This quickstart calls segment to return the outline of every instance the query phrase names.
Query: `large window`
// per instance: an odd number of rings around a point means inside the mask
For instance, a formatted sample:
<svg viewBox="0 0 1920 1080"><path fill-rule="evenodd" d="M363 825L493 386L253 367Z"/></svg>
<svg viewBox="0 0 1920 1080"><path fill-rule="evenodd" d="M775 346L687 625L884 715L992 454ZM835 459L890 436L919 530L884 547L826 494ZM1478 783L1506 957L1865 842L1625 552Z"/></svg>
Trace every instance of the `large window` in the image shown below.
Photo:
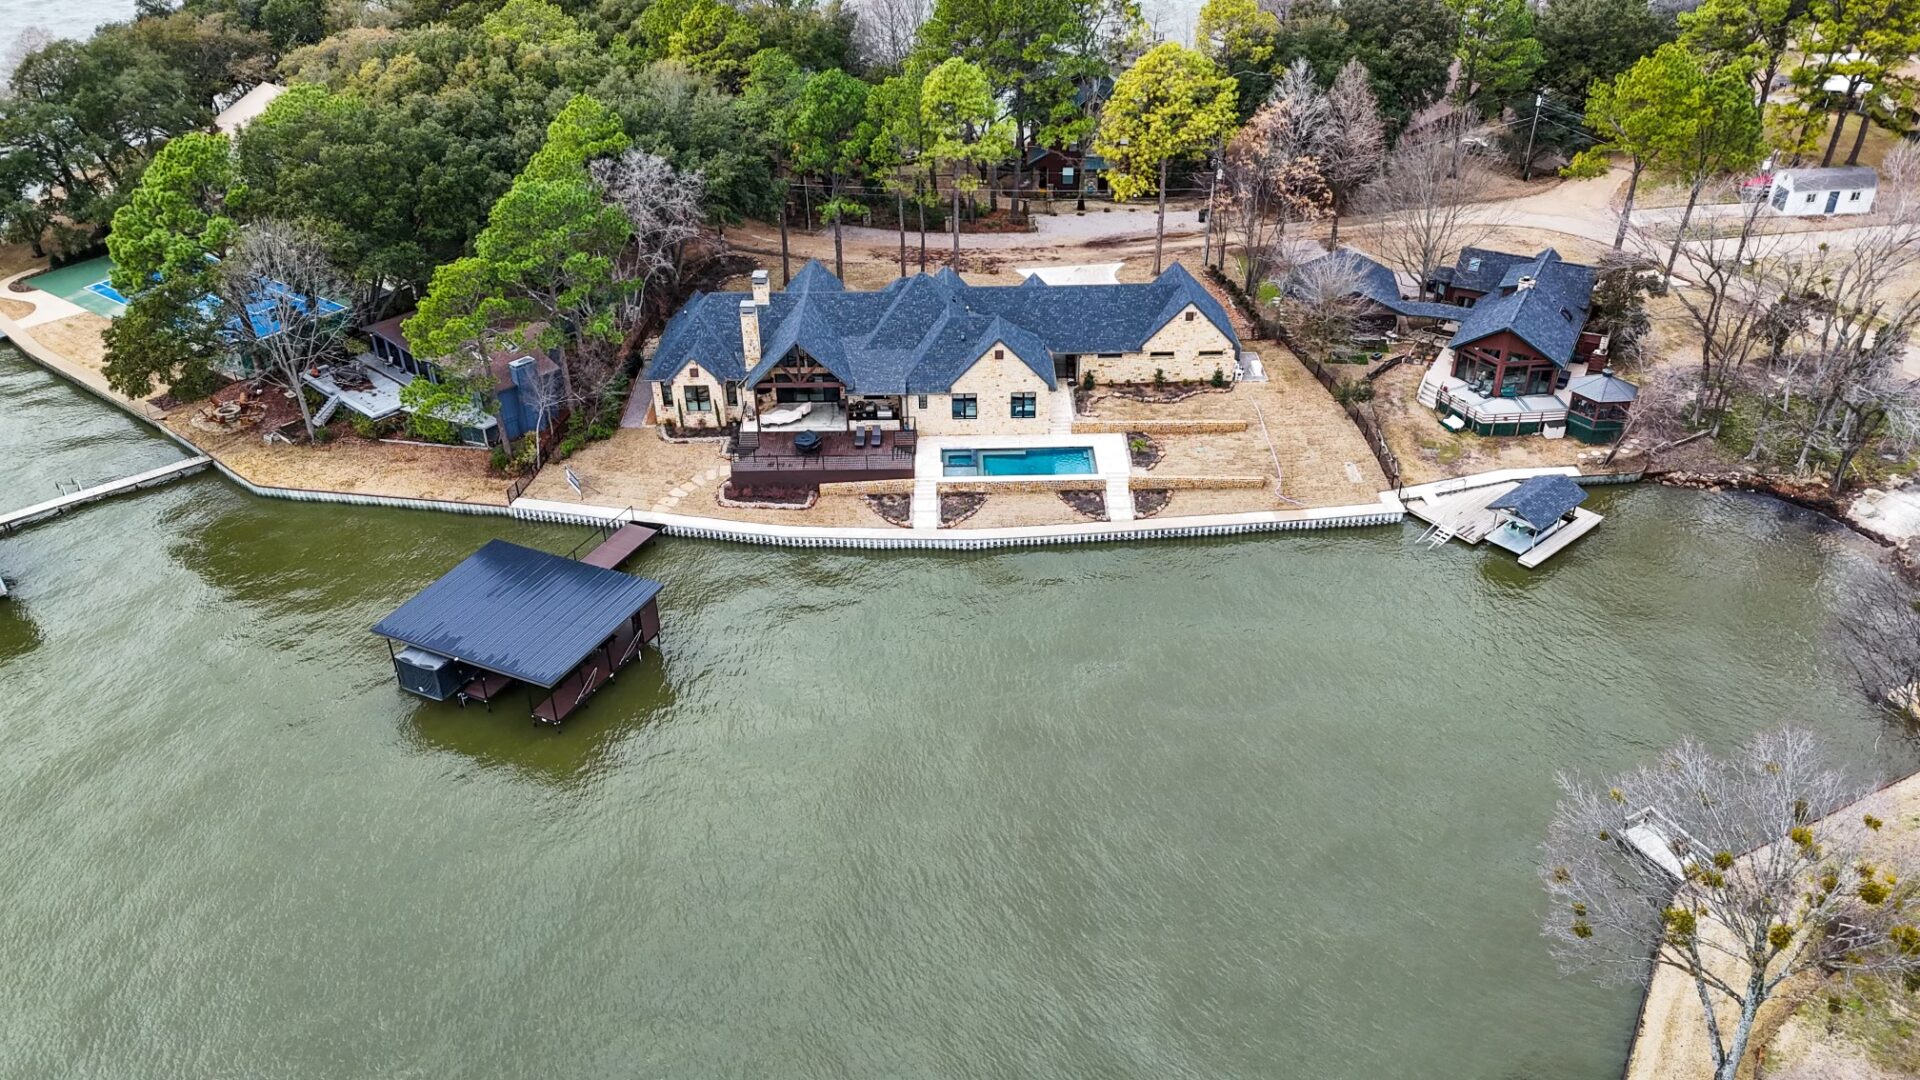
<svg viewBox="0 0 1920 1080"><path fill-rule="evenodd" d="M1037 401L1035 393L1028 392L1011 394L1011 417L1017 419L1031 419L1037 417Z"/></svg>
<svg viewBox="0 0 1920 1080"><path fill-rule="evenodd" d="M687 411L699 413L712 412L711 388L704 385L692 385L685 388L684 395L684 404Z"/></svg>
<svg viewBox="0 0 1920 1080"><path fill-rule="evenodd" d="M725 385L725 398L726 404L730 407L736 407L739 403L739 384L730 382Z"/></svg>
<svg viewBox="0 0 1920 1080"><path fill-rule="evenodd" d="M952 419L975 419L978 415L977 399L976 395L953 395L951 399L952 407Z"/></svg>

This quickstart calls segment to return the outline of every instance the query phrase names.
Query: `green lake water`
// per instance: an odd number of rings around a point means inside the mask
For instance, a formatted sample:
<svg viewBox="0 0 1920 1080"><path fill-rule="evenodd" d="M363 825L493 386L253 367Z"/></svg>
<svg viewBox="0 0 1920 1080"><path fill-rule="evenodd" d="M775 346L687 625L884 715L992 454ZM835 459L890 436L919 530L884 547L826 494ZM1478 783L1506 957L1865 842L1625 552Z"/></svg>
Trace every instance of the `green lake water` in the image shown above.
<svg viewBox="0 0 1920 1080"><path fill-rule="evenodd" d="M398 692L371 623L492 536L563 552L585 534L512 521L263 501L205 475L0 538L0 567L17 593L0 610L0 1076L37 1078L939 1077L1612 1080L1619 1073L1638 995L1557 973L1541 939L1533 857L1562 766L1624 767L1689 732L1720 746L1787 719L1818 727L1854 758L1891 774L1920 766L1920 749L1857 700L1831 654L1831 615L1875 564L1853 536L1767 500L1639 488L1596 493L1607 524L1538 573L1495 551L1414 546L1414 527L961 555L770 550L663 538L631 567L665 581L662 643L560 732L535 728L520 711L429 705ZM131 420L0 351L0 509L47 498L56 479L98 480L148 467L178 452Z"/></svg>

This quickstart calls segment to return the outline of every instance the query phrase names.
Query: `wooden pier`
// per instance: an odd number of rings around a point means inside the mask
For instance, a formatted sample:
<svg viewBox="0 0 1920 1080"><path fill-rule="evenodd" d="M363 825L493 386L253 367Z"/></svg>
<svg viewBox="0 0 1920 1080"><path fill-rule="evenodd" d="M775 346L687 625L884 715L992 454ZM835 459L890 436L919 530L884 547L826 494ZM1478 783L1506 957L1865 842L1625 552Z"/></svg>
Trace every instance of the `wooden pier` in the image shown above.
<svg viewBox="0 0 1920 1080"><path fill-rule="evenodd" d="M629 522L614 531L593 550L581 558L580 562L603 569L614 570L657 535L657 529Z"/></svg>
<svg viewBox="0 0 1920 1080"><path fill-rule="evenodd" d="M7 535L22 527L48 518L55 517L75 508L115 496L158 485L198 471L210 465L212 458L203 455L187 459L110 482L93 486L27 507L0 515L0 535Z"/></svg>
<svg viewBox="0 0 1920 1080"><path fill-rule="evenodd" d="M1407 488L1401 495L1407 513L1429 525L1419 540L1435 548L1455 539L1476 547L1503 524L1502 512L1492 508L1524 484L1539 477L1559 475L1578 481L1578 469L1570 467L1545 470L1510 470ZM1532 547L1517 553L1521 567L1535 569L1598 526L1604 516L1585 509L1574 509L1572 519L1554 529ZM1496 539L1495 545L1515 550L1507 541Z"/></svg>

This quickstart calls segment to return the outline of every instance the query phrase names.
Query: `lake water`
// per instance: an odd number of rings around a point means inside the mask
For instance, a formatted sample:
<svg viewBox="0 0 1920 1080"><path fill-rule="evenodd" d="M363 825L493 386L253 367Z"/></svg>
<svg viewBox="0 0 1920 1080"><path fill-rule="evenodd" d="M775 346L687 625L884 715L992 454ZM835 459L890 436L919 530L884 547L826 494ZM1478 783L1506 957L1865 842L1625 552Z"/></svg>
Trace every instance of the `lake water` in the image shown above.
<svg viewBox="0 0 1920 1080"><path fill-rule="evenodd" d="M398 692L370 623L492 536L565 552L583 534L498 520L260 501L209 474L0 538L0 565L18 594L0 605L0 908L0 1077L504 1077L1399 1077L1614 1080L1638 997L1557 974L1536 930L1543 903L1531 867L1560 766L1621 767L1690 732L1721 746L1788 719L1811 725L1888 773L1920 766L1920 751L1862 705L1832 668L1830 615L1873 564L1858 540L1769 501L1644 488L1598 494L1607 525L1538 573L1497 552L1415 546L1413 527L963 555L766 550L663 538L633 568L664 580L662 644L561 731L537 729L517 711L429 705ZM132 422L0 350L0 506L45 498L54 479L130 472L176 452Z"/></svg>

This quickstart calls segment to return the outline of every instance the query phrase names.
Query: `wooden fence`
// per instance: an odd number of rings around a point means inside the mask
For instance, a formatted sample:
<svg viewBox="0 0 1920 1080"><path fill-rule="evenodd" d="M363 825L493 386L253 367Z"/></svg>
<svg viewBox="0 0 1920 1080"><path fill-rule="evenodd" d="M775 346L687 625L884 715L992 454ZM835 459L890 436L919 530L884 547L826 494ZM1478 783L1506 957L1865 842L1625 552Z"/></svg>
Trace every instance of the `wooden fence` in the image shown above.
<svg viewBox="0 0 1920 1080"><path fill-rule="evenodd" d="M1230 296L1259 338L1274 340L1286 345L1293 354L1336 400L1362 435L1391 486L1397 491L1402 485L1402 471L1396 456L1388 445L1384 432L1371 405L1343 399L1339 389L1341 381L1327 366L1295 348L1282 324L1260 312L1236 283L1216 269L1209 268L1207 274Z"/></svg>

